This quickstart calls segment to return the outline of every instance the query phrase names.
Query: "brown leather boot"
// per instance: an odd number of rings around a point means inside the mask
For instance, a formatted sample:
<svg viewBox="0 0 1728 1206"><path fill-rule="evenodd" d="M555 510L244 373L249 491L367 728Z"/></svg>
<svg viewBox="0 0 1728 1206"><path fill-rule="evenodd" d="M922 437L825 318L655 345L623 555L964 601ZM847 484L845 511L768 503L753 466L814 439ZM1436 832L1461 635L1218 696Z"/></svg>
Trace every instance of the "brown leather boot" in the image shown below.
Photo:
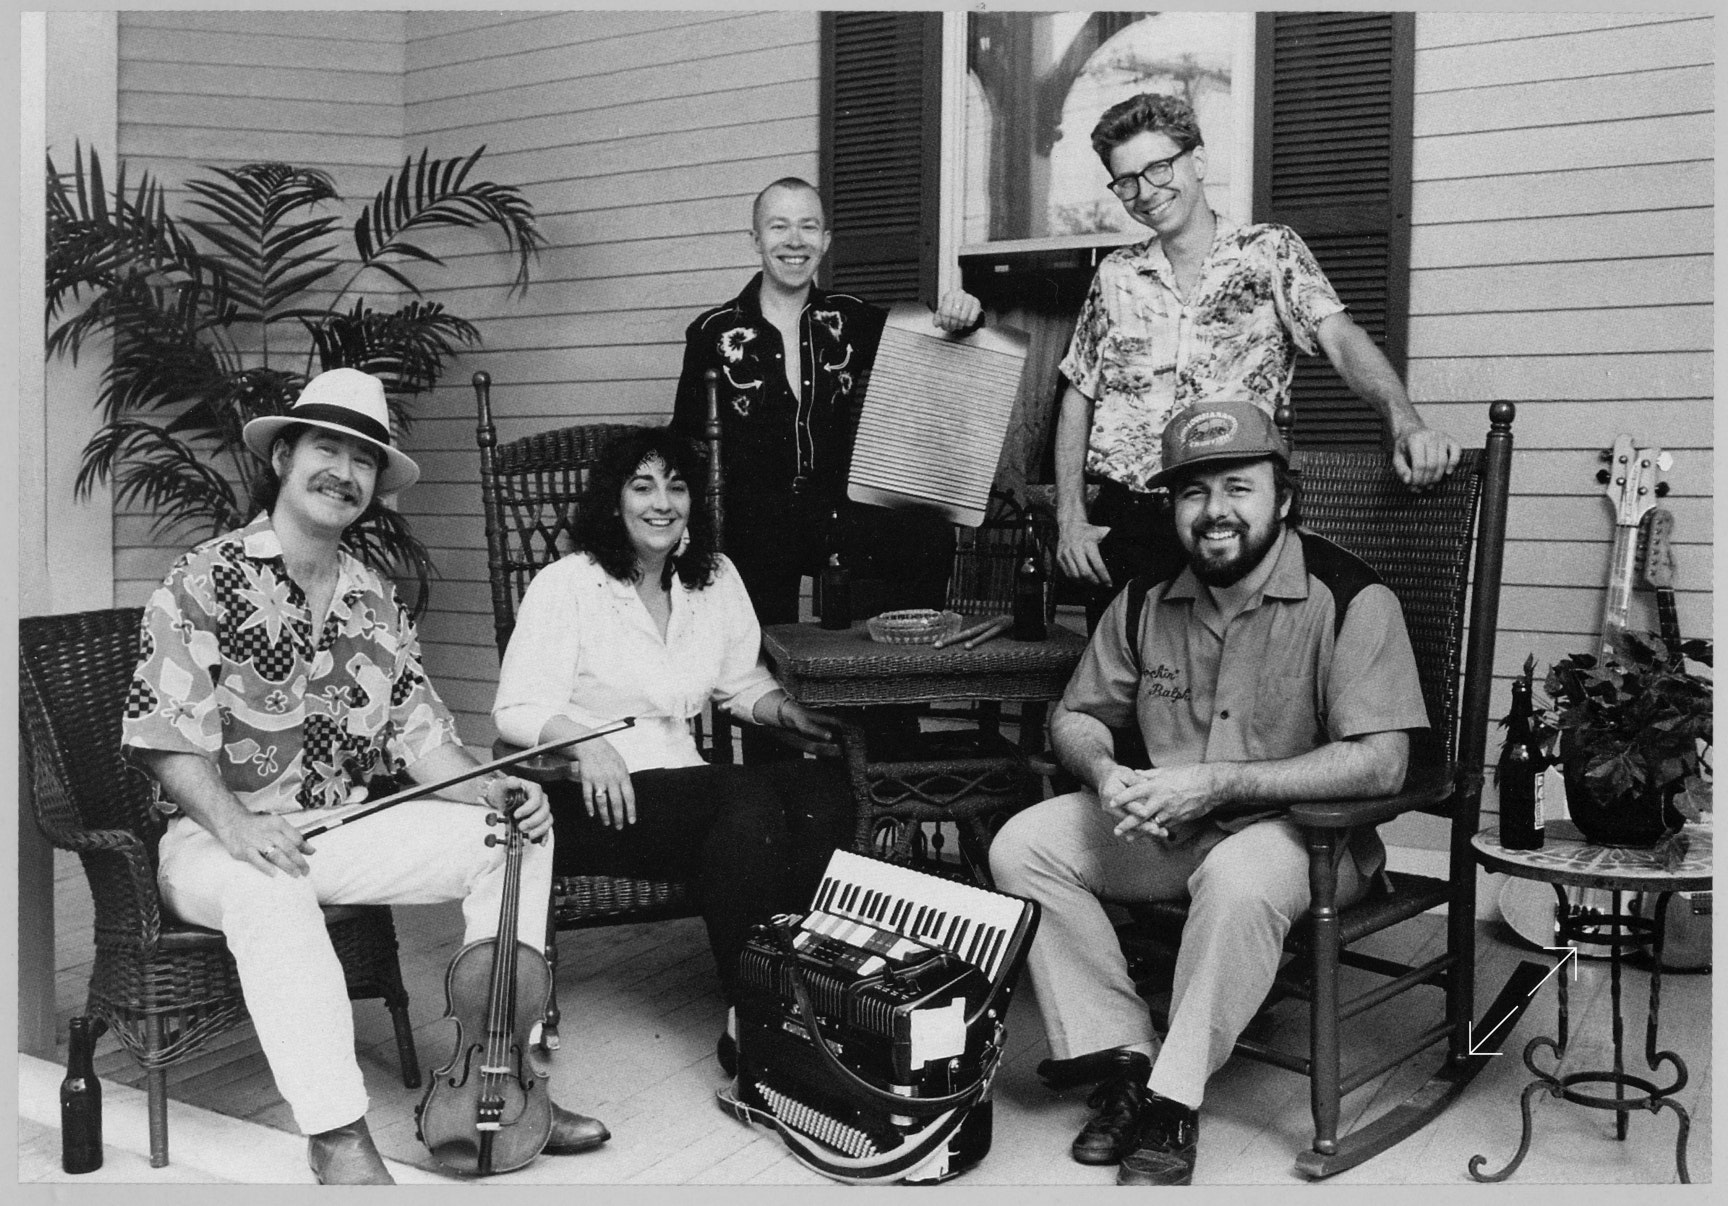
<svg viewBox="0 0 1728 1206"><path fill-rule="evenodd" d="M579 1114L552 1103L552 1127L546 1144L543 1150L545 1154L558 1155L576 1154L597 1148L610 1138L610 1132L599 1120Z"/></svg>
<svg viewBox="0 0 1728 1206"><path fill-rule="evenodd" d="M365 1118L361 1117L353 1123L309 1136L308 1160L311 1170L321 1185L396 1184L371 1139Z"/></svg>

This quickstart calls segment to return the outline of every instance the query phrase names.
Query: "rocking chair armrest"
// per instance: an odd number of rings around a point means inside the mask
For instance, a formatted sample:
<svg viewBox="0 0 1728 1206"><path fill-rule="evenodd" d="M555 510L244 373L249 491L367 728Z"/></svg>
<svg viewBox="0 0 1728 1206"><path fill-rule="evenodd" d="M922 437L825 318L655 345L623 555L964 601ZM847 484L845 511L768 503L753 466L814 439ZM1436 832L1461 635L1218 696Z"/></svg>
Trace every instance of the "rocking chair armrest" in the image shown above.
<svg viewBox="0 0 1728 1206"><path fill-rule="evenodd" d="M1385 796L1303 802L1292 806L1287 814L1299 827L1340 830L1362 826L1376 826L1407 812L1440 804L1454 793L1453 775L1445 768L1412 769L1400 792Z"/></svg>

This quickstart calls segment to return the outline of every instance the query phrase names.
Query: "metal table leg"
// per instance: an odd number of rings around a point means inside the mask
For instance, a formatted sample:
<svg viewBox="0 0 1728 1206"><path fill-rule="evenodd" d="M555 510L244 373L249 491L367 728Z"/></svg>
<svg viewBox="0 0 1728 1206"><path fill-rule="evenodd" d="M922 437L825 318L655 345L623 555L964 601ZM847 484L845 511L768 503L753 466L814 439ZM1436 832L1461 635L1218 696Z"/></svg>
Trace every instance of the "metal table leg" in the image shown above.
<svg viewBox="0 0 1728 1206"><path fill-rule="evenodd" d="M1540 1091L1590 1108L1614 1110L1616 1139L1626 1139L1630 1112L1640 1108L1657 1114L1666 1107L1677 1114L1676 1164L1681 1183L1690 1183L1685 1155L1691 1121L1687 1110L1669 1098L1688 1083L1688 1070L1677 1053L1657 1050L1663 933L1671 893L1661 893L1652 920L1623 912L1621 891L1612 892L1611 911L1607 916L1569 906L1564 889L1555 884L1560 941L1605 945L1609 948L1613 1069L1558 1074L1568 1040L1568 976L1558 976L1558 1041L1538 1036L1526 1045L1523 1061L1537 1079L1526 1085L1521 1098L1522 1124L1519 1147L1509 1163L1496 1174L1479 1172L1487 1157L1474 1155L1467 1166L1473 1180L1497 1183L1513 1174L1527 1154L1533 1130L1533 1099ZM1675 1080L1661 1088L1650 1078L1630 1074L1625 1070L1621 967L1621 948L1636 945L1646 933L1651 943L1653 958L1645 1047L1646 1066L1654 1074L1664 1061L1673 1065ZM1545 1071L1536 1065L1535 1052L1545 1048L1553 1054L1554 1070ZM1612 1094L1580 1090L1581 1085L1612 1085Z"/></svg>

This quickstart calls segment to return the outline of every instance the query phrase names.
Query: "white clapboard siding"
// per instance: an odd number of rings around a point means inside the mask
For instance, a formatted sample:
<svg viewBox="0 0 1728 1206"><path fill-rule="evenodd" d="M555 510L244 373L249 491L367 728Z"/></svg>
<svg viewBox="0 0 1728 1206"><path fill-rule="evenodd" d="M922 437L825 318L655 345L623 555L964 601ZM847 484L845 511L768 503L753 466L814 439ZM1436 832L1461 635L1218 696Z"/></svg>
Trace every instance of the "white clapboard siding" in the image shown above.
<svg viewBox="0 0 1728 1206"><path fill-rule="evenodd" d="M168 186L171 212L186 216L190 197L179 185L203 166L278 160L329 171L348 202L336 212L351 217L402 161L403 12L123 11L119 17L118 154L127 161L131 181L146 170ZM115 521L115 604L142 605L192 536L184 532L153 532L150 519L120 508Z"/></svg>
<svg viewBox="0 0 1728 1206"><path fill-rule="evenodd" d="M595 11L499 14L415 12L407 30L404 123L405 141L445 153L484 142L495 177L522 185L535 205L547 243L525 296L474 283L484 256L468 245L451 257L452 272L470 282L447 293L452 305L481 324L485 348L464 356L424 405L406 442L425 468L424 482L401 501L442 572L422 634L427 663L470 742L490 742L489 711L496 675L469 375L482 367L493 376L492 401L502 440L577 422L656 422L669 416L685 328L695 314L736 294L757 265L747 232L749 201L766 182L789 173L814 179L817 165L817 20L814 12Z"/></svg>
<svg viewBox="0 0 1728 1206"><path fill-rule="evenodd" d="M1408 383L1427 420L1473 443L1485 434L1487 403L1505 397L1519 406L1505 581L1496 654L1495 715L1509 705L1509 680L1533 652L1540 672L1563 655L1590 648L1598 628L1613 535L1612 515L1595 476L1598 455L1621 431L1674 452L1667 508L1674 514L1679 618L1688 636L1712 633L1714 395L1714 25L1698 14L1457 12L1417 14ZM1655 628L1652 600L1642 591L1634 598L1632 623Z"/></svg>

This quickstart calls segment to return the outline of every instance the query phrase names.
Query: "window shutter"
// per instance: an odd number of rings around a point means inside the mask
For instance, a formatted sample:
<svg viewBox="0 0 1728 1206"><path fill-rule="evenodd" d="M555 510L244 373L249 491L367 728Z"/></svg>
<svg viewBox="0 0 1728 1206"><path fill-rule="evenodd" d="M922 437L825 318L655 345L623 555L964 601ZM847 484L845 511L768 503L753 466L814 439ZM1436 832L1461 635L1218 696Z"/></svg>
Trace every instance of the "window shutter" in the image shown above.
<svg viewBox="0 0 1728 1206"><path fill-rule="evenodd" d="M940 162L941 13L931 12L846 11L821 14L820 183L828 202L834 237L822 274L825 287L853 293L880 305L905 300L935 301Z"/></svg>
<svg viewBox="0 0 1728 1206"><path fill-rule="evenodd" d="M1257 17L1255 219L1288 225L1302 235L1355 319L1383 349L1401 378L1405 373L1408 317L1414 16L1410 13L1272 12ZM1299 358L1292 387L1297 442L1306 446L1374 446L1380 442L1382 425L1375 411L1351 392L1323 356Z"/></svg>

